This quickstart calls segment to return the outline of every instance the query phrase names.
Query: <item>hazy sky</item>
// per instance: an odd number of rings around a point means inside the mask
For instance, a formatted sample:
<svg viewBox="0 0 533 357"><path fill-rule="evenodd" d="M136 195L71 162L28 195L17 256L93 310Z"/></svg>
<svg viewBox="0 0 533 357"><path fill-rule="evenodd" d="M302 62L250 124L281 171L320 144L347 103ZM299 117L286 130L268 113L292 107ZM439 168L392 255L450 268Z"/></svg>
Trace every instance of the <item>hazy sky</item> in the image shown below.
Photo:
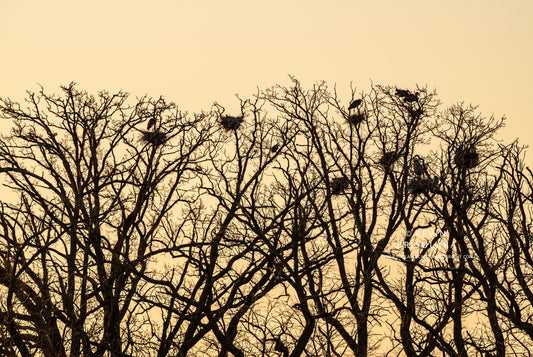
<svg viewBox="0 0 533 357"><path fill-rule="evenodd" d="M417 83L437 89L442 101L447 104L459 101L478 104L482 112L499 116L506 114L509 119L504 133L506 138L519 136L522 143L533 143L533 56L533 1L452 1L448 0L400 1L246 1L19 1L1 0L0 5L1 56L0 96L21 99L26 89L37 90L40 82L48 91L57 91L59 85L74 81L89 91L123 89L133 94L163 95L189 111L209 110L213 100L236 108L235 93L250 97L258 87L265 88L278 83L288 84L288 74L293 74L307 85L322 79L346 88L352 80L360 89L368 89L370 82L408 87Z"/></svg>

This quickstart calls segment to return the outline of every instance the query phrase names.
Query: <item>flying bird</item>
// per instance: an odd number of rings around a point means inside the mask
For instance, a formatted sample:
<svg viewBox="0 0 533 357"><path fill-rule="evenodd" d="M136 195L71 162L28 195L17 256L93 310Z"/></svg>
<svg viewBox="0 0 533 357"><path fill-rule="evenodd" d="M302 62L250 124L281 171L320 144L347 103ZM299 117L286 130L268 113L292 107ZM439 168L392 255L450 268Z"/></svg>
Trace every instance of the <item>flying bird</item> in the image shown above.
<svg viewBox="0 0 533 357"><path fill-rule="evenodd" d="M348 108L348 110L354 109L358 107L362 103L362 99L357 99L352 102Z"/></svg>
<svg viewBox="0 0 533 357"><path fill-rule="evenodd" d="M155 126L156 122L156 118L154 117L152 118L148 121L147 128L148 131L151 127Z"/></svg>

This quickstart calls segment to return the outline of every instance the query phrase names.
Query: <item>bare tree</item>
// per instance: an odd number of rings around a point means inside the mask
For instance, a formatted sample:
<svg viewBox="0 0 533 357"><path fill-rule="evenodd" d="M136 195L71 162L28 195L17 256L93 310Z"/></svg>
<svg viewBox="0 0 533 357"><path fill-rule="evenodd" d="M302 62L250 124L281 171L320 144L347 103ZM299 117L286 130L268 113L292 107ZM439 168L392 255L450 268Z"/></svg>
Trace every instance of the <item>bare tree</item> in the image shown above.
<svg viewBox="0 0 533 357"><path fill-rule="evenodd" d="M126 93L90 95L69 84L60 95L29 93L26 107L5 98L0 101L1 116L13 122L13 130L0 144L0 172L4 185L18 198L0 201L0 351L6 355L219 356L276 355L281 356L404 355L411 356L527 355L533 345L531 275L531 217L533 174L524 164L524 149L516 143L505 145L496 140L504 121L481 116L473 106L458 104L443 109L435 93L422 86L412 90L373 85L367 94L352 88L350 98L344 98L321 81L307 89L294 77L290 85L261 90L251 99L239 99L240 112L229 113L217 102L209 112L189 115L163 99L140 98L131 103Z"/></svg>

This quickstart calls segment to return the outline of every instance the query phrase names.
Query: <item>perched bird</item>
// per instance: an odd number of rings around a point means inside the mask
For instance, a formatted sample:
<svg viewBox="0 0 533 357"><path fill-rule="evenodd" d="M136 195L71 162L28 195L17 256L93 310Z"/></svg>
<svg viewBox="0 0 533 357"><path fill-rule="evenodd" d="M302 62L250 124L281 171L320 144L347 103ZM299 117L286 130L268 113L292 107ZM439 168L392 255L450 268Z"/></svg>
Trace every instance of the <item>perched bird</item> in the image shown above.
<svg viewBox="0 0 533 357"><path fill-rule="evenodd" d="M154 117L152 117L148 122L147 127L147 129L148 131L151 127L155 126L156 122L156 118Z"/></svg>
<svg viewBox="0 0 533 357"><path fill-rule="evenodd" d="M396 96L401 97L405 97L409 95L410 95L410 94L409 90L397 89L396 90Z"/></svg>
<svg viewBox="0 0 533 357"><path fill-rule="evenodd" d="M357 99L352 102L348 108L348 110L354 109L358 107L362 103L362 99Z"/></svg>
<svg viewBox="0 0 533 357"><path fill-rule="evenodd" d="M275 348L274 346L275 351L280 352L282 353L284 357L287 356L289 356L289 351L287 347L284 344L279 337L278 337L274 339L275 343Z"/></svg>
<svg viewBox="0 0 533 357"><path fill-rule="evenodd" d="M418 155L413 158L413 167L414 173L418 176L422 176L424 173L424 164L422 159L420 159Z"/></svg>
<svg viewBox="0 0 533 357"><path fill-rule="evenodd" d="M386 167L389 166L395 161L399 158L396 151L388 151L390 152L385 152L379 160L379 163L384 166Z"/></svg>
<svg viewBox="0 0 533 357"><path fill-rule="evenodd" d="M272 152L274 153L278 151L279 147L279 146L280 145L276 144L272 146L271 151Z"/></svg>

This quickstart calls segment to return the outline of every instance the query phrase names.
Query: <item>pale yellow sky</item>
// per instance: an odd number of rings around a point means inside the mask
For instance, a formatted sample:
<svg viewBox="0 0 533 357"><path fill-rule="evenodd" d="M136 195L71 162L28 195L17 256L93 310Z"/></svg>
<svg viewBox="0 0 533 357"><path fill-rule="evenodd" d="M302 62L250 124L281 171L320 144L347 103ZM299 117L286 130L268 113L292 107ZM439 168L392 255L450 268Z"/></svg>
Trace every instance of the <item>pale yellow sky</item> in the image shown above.
<svg viewBox="0 0 533 357"><path fill-rule="evenodd" d="M288 83L287 74L294 74L307 85L322 79L346 88L352 80L360 89L368 89L370 82L410 87L417 83L437 89L444 103L463 101L480 105L480 110L486 114L507 115L509 119L505 134L506 138L519 136L522 143L533 143L533 68L533 1L451 1L447 0L395 1L270 1L83 1L4 1L0 1L0 96L22 99L25 89L37 90L40 82L48 91L57 91L58 85L76 81L80 87L91 91L123 89L133 94L163 95L190 111L208 110L214 101L236 106L235 93L250 97L257 86L264 88L277 83Z"/></svg>

